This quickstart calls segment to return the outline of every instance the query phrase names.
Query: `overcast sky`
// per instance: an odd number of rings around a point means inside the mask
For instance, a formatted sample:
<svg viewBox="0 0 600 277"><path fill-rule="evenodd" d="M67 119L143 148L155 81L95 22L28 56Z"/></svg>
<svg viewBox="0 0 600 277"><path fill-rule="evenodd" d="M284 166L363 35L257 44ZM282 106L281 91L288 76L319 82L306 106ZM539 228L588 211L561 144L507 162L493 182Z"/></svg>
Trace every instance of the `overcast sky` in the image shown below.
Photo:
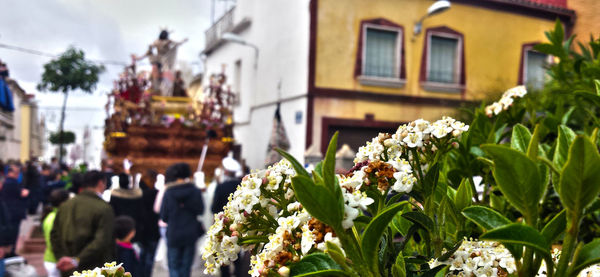
<svg viewBox="0 0 600 277"><path fill-rule="evenodd" d="M0 19L0 43L51 53L60 54L70 45L83 49L88 59L129 62L129 56L133 53L140 55L144 53L150 43L157 38L160 28L165 27L173 31L171 38L177 41L187 37L190 41L179 48L178 59L190 63L195 74L201 72L199 54L204 46L204 31L210 27L211 7L211 0L183 0L171 1L149 0L46 0L40 1L20 0L18 1L3 1ZM106 65L106 72L102 74L96 91L92 96L81 92L70 94L68 102L68 111L65 129L76 131L80 140L84 126L95 127L91 151L99 153L102 141L102 129L105 116L103 107L106 102L106 94L112 87L112 82L122 70L121 66ZM58 125L62 95L37 92L36 85L40 79L44 63L48 62L51 58L0 48L0 57L9 67L11 76L29 93L34 93L40 107L40 114L46 118L48 129L56 130ZM216 0L216 15L221 14L232 5L232 1Z"/></svg>

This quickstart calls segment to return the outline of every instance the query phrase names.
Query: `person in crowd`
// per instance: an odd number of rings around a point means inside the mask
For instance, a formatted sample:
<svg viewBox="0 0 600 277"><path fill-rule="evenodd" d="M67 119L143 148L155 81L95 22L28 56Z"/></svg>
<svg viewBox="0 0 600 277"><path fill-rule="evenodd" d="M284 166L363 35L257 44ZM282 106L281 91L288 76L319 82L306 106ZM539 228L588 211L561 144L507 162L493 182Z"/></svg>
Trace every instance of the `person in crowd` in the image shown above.
<svg viewBox="0 0 600 277"><path fill-rule="evenodd" d="M74 194L78 194L80 192L83 182L84 175L82 173L76 172L71 174L71 187L69 188L69 192Z"/></svg>
<svg viewBox="0 0 600 277"><path fill-rule="evenodd" d="M4 276L5 272L4 262L4 258L11 250L13 246L12 237L13 229L14 227L11 223L9 211L4 202L0 200L0 276ZM0 180L0 194L3 189L3 182L4 181Z"/></svg>
<svg viewBox="0 0 600 277"><path fill-rule="evenodd" d="M52 172L50 167L48 164L44 163L41 167L40 177L41 193L40 197L42 202L44 206L47 205L47 197L46 193L49 182L52 181Z"/></svg>
<svg viewBox="0 0 600 277"><path fill-rule="evenodd" d="M116 260L117 264L121 263L125 270L131 274L131 276L138 276L143 277L141 265L138 254L136 252L131 241L136 234L136 225L134 219L128 216L122 215L124 216L119 216L115 219L114 230L114 235L116 242Z"/></svg>
<svg viewBox="0 0 600 277"><path fill-rule="evenodd" d="M60 165L57 158L56 157L52 157L51 160L50 166L52 171L56 171L60 170Z"/></svg>
<svg viewBox="0 0 600 277"><path fill-rule="evenodd" d="M162 201L164 197L164 194L166 190L165 180L165 176L162 174L158 174L156 180L154 187L158 192L154 204L154 209L153 209L155 213L159 214L162 206ZM167 239L166 233L167 231L167 224L159 217L158 224L160 237L166 245ZM163 259L161 264L164 269L168 270L167 259ZM161 256L166 256L166 247L159 253L157 252L157 255L161 254ZM156 250L161 249L161 248L160 247Z"/></svg>
<svg viewBox="0 0 600 277"><path fill-rule="evenodd" d="M160 218L167 223L167 253L170 277L189 277L195 253L197 240L204 232L203 225L196 219L204 212L202 193L190 179L192 174L189 165L185 163L176 163L168 168L166 172L166 182L169 184L165 192L160 213Z"/></svg>
<svg viewBox="0 0 600 277"><path fill-rule="evenodd" d="M46 244L46 249L44 253L44 266L49 277L60 277L60 272L56 266L56 259L53 252L50 237L51 230L52 230L58 207L64 202L69 199L69 191L62 189L56 189L50 193L48 201L49 205L45 207L44 214L42 218L42 227Z"/></svg>
<svg viewBox="0 0 600 277"><path fill-rule="evenodd" d="M156 257L156 251L160 237L158 225L159 217L158 213L155 212L153 208L158 192L154 187L157 177L157 172L150 169L143 176L140 182L140 186L142 190L143 211L142 216L143 234L140 238L141 247L142 249L140 259L142 266L143 276L147 277L151 277L154 265L155 255Z"/></svg>
<svg viewBox="0 0 600 277"><path fill-rule="evenodd" d="M222 160L221 166L223 175L215 190L211 207L211 212L214 214L221 212L226 204L227 204L229 195L235 192L236 188L241 182L242 166L233 157L227 157ZM234 276L240 277L243 276L249 276L247 272L249 271L248 264L249 266L249 261L244 253L240 253L240 257L234 262ZM221 269L221 276L231 276L231 271L230 266L223 266Z"/></svg>
<svg viewBox="0 0 600 277"><path fill-rule="evenodd" d="M18 166L14 164L8 165L8 167L2 190L0 190L0 202L3 202L6 206L10 219L8 224L11 225L9 236L12 247L7 256L15 256L16 243L18 238L21 221L26 217L27 203L27 198L29 194L28 190L24 188L18 180L20 174L20 170Z"/></svg>
<svg viewBox="0 0 600 277"><path fill-rule="evenodd" d="M80 193L62 204L59 208L56 215L54 225L51 232L51 242L54 254L57 259L57 268L61 271L63 276L68 276L75 270L79 271L102 266L105 262L114 260L114 242L113 238L114 214L111 206L101 199L101 194L106 188L105 174L94 170L86 172Z"/></svg>
<svg viewBox="0 0 600 277"><path fill-rule="evenodd" d="M23 184L25 188L29 190L28 207L28 214L31 215L37 214L39 205L42 192L41 179L40 174L34 161L28 161L25 166L24 180Z"/></svg>
<svg viewBox="0 0 600 277"><path fill-rule="evenodd" d="M129 174L121 173L118 175L119 183L119 188L113 189L111 192L110 201L109 203L113 209L115 216L128 215L136 222L136 237L132 240L135 242L139 241L139 237L143 235L143 226L141 223L143 220L143 208L142 191L138 188L132 188L130 182Z"/></svg>
<svg viewBox="0 0 600 277"><path fill-rule="evenodd" d="M56 189L64 189L66 186L66 182L62 180L62 176L61 171L57 170L53 171L51 175L49 176L51 181L48 182L46 187L44 189L44 197L47 199L52 191Z"/></svg>

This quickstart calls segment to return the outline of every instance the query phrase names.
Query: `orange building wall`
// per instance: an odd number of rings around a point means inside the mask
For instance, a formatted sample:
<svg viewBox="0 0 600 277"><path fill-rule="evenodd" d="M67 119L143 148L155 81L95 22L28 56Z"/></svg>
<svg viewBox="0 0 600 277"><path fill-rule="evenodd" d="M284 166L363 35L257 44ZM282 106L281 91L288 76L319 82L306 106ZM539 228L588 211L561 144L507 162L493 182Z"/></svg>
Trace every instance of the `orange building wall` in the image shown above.
<svg viewBox="0 0 600 277"><path fill-rule="evenodd" d="M595 38L600 37L600 0L568 0L568 8L575 10L576 14L576 19L573 31L572 33L577 35L576 40L584 43L589 41L590 34L593 34Z"/></svg>
<svg viewBox="0 0 600 277"><path fill-rule="evenodd" d="M454 3L448 11L425 19L423 26L423 32L413 40L413 25L434 1L420 0L345 0L341 2L336 0L318 0L318 13L316 67L316 87L323 87L428 97L460 99L460 93L447 93L424 91L419 82L419 77L425 30L431 27L446 26L464 34L465 46L466 100L480 99L489 91L501 91L517 84L522 45L526 43L545 41L544 31L549 30L553 27L553 21L527 16ZM404 27L406 70L406 84L404 88L390 88L361 85L354 77L354 71L360 25L362 19L384 18Z"/></svg>

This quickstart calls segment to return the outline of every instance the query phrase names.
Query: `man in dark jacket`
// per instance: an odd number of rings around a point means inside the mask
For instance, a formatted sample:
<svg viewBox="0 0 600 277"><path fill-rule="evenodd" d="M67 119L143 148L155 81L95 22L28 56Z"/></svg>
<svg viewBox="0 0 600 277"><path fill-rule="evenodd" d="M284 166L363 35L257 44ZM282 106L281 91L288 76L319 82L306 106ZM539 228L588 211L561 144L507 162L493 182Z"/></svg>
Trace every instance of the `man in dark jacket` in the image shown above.
<svg viewBox="0 0 600 277"><path fill-rule="evenodd" d="M26 217L27 203L27 198L29 191L22 186L18 180L20 173L19 167L13 164L8 166L6 178L3 184L2 190L0 190L0 202L3 202L7 210L9 218L9 225L10 225L8 237L12 247L7 256L14 256L16 244L18 238L21 221Z"/></svg>
<svg viewBox="0 0 600 277"><path fill-rule="evenodd" d="M42 197L41 177L36 165L33 161L28 161L25 166L24 171L24 177L23 184L25 188L29 190L28 214L33 215L37 213L39 204Z"/></svg>
<svg viewBox="0 0 600 277"><path fill-rule="evenodd" d="M51 235L51 242L55 256L58 260L57 267L62 272L63 276L69 276L74 270L78 271L100 267L106 262L114 261L115 246L113 236L114 215L111 207L100 197L106 186L106 181L102 173L94 170L86 173L80 194L61 205L57 213Z"/></svg>
<svg viewBox="0 0 600 277"><path fill-rule="evenodd" d="M192 264L195 256L196 242L199 237L204 233L203 228L197 217L202 214L204 209L202 195L201 191L190 181L191 173L189 165L184 163L179 163L171 166L167 169L166 174L167 188L162 203L160 214L160 218L168 224L167 231L167 239L169 272L171 277L189 277Z"/></svg>

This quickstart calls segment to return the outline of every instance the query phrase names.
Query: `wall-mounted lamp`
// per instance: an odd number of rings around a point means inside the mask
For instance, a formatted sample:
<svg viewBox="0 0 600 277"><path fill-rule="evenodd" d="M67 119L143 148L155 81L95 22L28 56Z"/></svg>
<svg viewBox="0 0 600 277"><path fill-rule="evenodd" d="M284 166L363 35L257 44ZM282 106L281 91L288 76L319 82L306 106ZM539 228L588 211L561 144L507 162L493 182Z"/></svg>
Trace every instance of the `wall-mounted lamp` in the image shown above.
<svg viewBox="0 0 600 277"><path fill-rule="evenodd" d="M427 14L422 17L416 22L413 30L414 32L413 39L419 34L421 33L422 29L422 24L425 19L430 16L441 13L447 10L451 7L451 5L450 1L446 0L438 0L430 6L427 10Z"/></svg>
<svg viewBox="0 0 600 277"><path fill-rule="evenodd" d="M257 68L257 63L259 54L259 50L257 46L248 42L238 35L230 32L228 32L223 34L221 38L226 41L243 45L250 47L252 47L255 51L255 56L254 67Z"/></svg>

